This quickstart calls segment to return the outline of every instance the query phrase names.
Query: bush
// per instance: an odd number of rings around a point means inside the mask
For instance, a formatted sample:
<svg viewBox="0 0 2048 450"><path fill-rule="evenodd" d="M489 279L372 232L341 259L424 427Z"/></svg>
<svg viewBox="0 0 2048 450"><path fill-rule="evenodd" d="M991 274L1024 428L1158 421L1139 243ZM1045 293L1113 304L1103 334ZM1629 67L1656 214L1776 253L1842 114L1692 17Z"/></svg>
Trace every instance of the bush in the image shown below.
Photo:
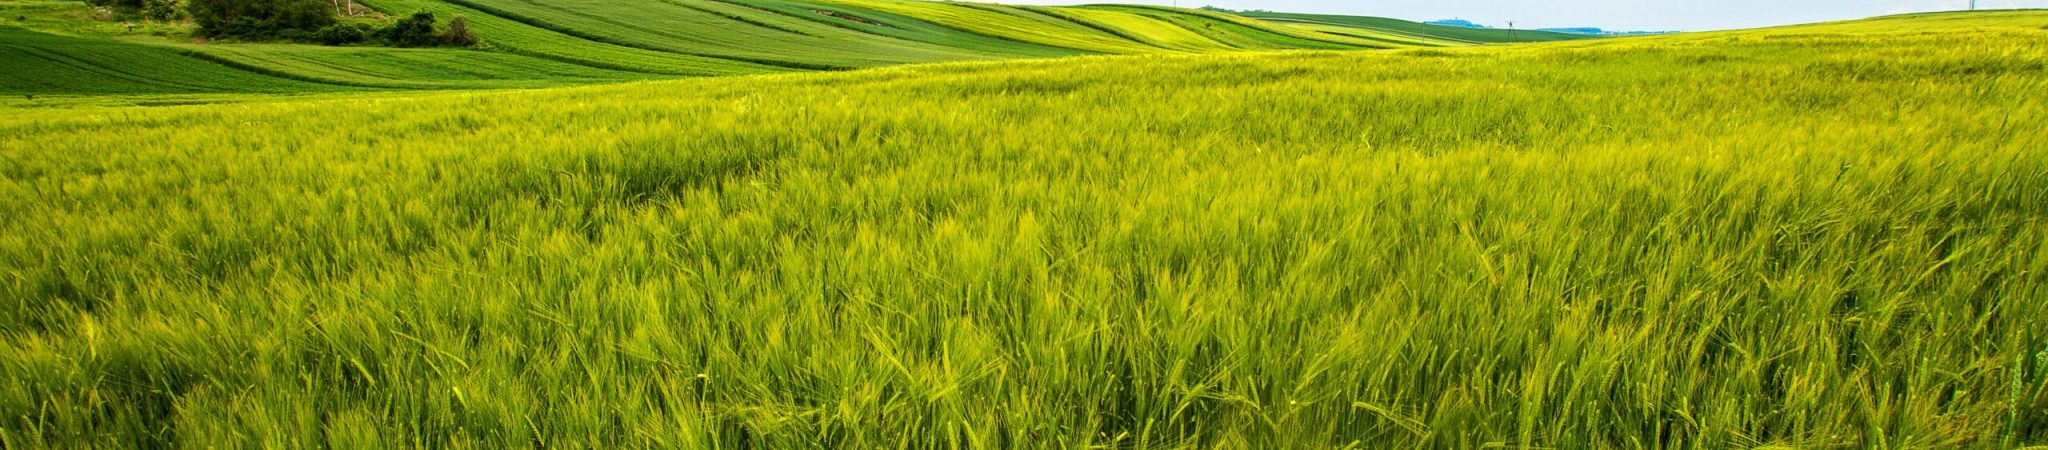
<svg viewBox="0 0 2048 450"><path fill-rule="evenodd" d="M278 28L273 23L253 18L243 17L221 24L210 26L203 26L199 34L215 37L232 37L244 39L274 39Z"/></svg>
<svg viewBox="0 0 2048 450"><path fill-rule="evenodd" d="M336 23L331 6L325 0L191 0L188 9L191 17L199 26L201 35L211 37L226 37L248 39L275 39L289 29L298 34L310 33Z"/></svg>
<svg viewBox="0 0 2048 450"><path fill-rule="evenodd" d="M143 0L140 12L142 16L150 20L165 21L181 20L188 16L187 7L185 0Z"/></svg>
<svg viewBox="0 0 2048 450"><path fill-rule="evenodd" d="M391 46L402 47L429 47L438 45L440 41L434 30L435 17L431 12L418 12L387 27L377 31L375 37Z"/></svg>
<svg viewBox="0 0 2048 450"><path fill-rule="evenodd" d="M467 26L466 18L459 16L452 18L446 31L441 34L442 41L444 45L459 47L468 47L475 46L479 41L475 35Z"/></svg>
<svg viewBox="0 0 2048 450"><path fill-rule="evenodd" d="M335 24L322 29L312 34L312 41L322 44L333 46L354 44L366 41L371 33L370 27L362 24Z"/></svg>

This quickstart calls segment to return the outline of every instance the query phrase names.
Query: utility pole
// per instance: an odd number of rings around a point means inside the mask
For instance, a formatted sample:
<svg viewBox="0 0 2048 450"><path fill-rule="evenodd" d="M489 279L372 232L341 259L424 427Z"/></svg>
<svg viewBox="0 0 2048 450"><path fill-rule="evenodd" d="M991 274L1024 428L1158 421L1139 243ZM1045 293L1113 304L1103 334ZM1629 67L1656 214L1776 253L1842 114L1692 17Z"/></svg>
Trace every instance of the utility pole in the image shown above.
<svg viewBox="0 0 2048 450"><path fill-rule="evenodd" d="M1518 39L1515 26L1516 26L1514 21L1508 21L1507 23L1509 28L1510 42L1513 43L1518 43Z"/></svg>

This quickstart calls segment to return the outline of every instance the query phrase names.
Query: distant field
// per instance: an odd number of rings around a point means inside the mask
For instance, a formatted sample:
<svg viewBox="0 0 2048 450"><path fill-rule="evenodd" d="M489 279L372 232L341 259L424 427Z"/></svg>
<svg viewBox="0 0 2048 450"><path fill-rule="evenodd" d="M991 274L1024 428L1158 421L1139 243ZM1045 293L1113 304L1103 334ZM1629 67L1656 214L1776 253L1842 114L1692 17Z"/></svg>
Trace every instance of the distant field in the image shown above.
<svg viewBox="0 0 2048 450"><path fill-rule="evenodd" d="M1765 30L1510 46L1353 52L1159 54L995 61L517 91L280 97L230 93L321 89L209 66L177 66L241 103L155 107L0 107L0 343L0 448L1558 448L2027 448L2048 439L2048 159L2048 12L1916 16ZM959 30L1086 29L1014 49L1138 45L1121 34L1190 49L1243 42L1158 27L1209 19L1091 6L1073 19L975 6L834 0L878 25L920 17L946 27L840 24L927 45ZM158 85L120 77L121 62L154 64L173 48L136 44L103 50L119 62L54 60L42 48L113 43L0 30L10 77L28 60L63 79L20 78L76 92L154 93ZM527 33L520 55L565 62L585 48L630 54L695 38L651 35L607 47L545 31L573 23L559 4L517 6L548 25L478 19L479 28ZM799 5L740 1L788 17L775 25L818 32ZM852 66L859 52L812 60Z"/></svg>
<svg viewBox="0 0 2048 450"><path fill-rule="evenodd" d="M300 92L335 91L338 87L269 76L222 66L191 57L174 49L140 46L112 41L57 36L0 26L0 61L5 61L6 68L0 68L0 93L13 96L36 95L101 94ZM179 74L175 78L155 76L135 71L139 66Z"/></svg>
<svg viewBox="0 0 2048 450"><path fill-rule="evenodd" d="M1302 24L1312 26L1334 26L1363 29L1426 38L1433 38L1457 42L1475 43L1541 42L1592 39L1597 37L1575 34L1528 30L1482 29L1432 25L1397 19L1374 17L1256 11L1247 11L1240 14L1248 17L1284 23Z"/></svg>
<svg viewBox="0 0 2048 450"><path fill-rule="evenodd" d="M99 14L81 1L0 0L0 31L19 38L1 44L26 62L0 68L0 91L40 96L59 104L108 99L69 96L111 94L193 95L232 91L294 91L532 88L671 78L858 69L903 64L1088 55L1305 49L1341 50L1466 45L1461 41L1399 38L1389 40L1363 28L1345 28L1339 32L1189 9L1132 6L1020 7L991 4L895 0L363 0L363 4L392 15L430 11L443 21L462 16L486 44L478 49L393 49L370 47L324 47L304 44L192 42L190 25L92 19ZM64 74L83 71L126 80L127 85L63 86ZM225 87L182 79L188 73L230 82ZM129 60L113 67L88 63L101 60Z"/></svg>

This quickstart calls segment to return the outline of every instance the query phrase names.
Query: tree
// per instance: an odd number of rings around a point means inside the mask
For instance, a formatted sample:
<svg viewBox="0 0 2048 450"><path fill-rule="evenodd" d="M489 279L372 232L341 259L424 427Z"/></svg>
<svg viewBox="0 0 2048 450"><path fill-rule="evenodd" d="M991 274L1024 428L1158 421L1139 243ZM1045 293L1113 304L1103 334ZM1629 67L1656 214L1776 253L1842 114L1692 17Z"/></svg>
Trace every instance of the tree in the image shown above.
<svg viewBox="0 0 2048 450"><path fill-rule="evenodd" d="M371 32L370 27L359 23L339 23L324 28L313 34L312 39L320 44L334 46L354 44L366 41Z"/></svg>
<svg viewBox="0 0 2048 450"><path fill-rule="evenodd" d="M201 35L211 37L226 37L252 39L264 39L276 37L283 32L309 33L335 23L333 13L324 0L191 0L188 8L191 16L199 26Z"/></svg>
<svg viewBox="0 0 2048 450"><path fill-rule="evenodd" d="M187 7L184 0L143 0L141 14L148 19L166 22L185 18L187 14Z"/></svg>
<svg viewBox="0 0 2048 450"><path fill-rule="evenodd" d="M469 47L474 46L478 43L478 39L475 35L467 26L466 18L461 16L456 16L449 22L447 30L441 34L443 43L446 45L460 47Z"/></svg>
<svg viewBox="0 0 2048 450"><path fill-rule="evenodd" d="M434 29L435 19L433 13L422 11L400 20L388 27L378 31L376 37L392 46L401 47L431 47L437 45L441 42Z"/></svg>

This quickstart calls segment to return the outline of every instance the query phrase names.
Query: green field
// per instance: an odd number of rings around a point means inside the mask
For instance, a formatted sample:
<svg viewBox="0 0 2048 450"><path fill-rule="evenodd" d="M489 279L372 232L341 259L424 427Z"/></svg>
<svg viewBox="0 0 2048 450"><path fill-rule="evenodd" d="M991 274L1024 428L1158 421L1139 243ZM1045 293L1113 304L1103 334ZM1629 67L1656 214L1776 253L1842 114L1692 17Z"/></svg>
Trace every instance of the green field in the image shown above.
<svg viewBox="0 0 2048 450"><path fill-rule="evenodd" d="M193 42L191 25L111 20L82 1L0 0L0 32L10 38L1 45L23 63L0 67L0 92L42 97L57 104L108 101L103 97L75 98L80 95L153 93L161 97L187 97L223 92L284 92L536 88L641 80L868 68L904 64L1090 55L1307 49L1333 50L1464 45L1468 42L1379 35L1369 29L1345 28L1337 32L1197 10L1138 6L1034 7L905 0L364 0L363 4L392 15L431 11L443 22L463 16L486 44L478 49L394 49L371 47L325 47L306 44ZM81 78L67 73L88 73L125 80L122 84L65 85ZM120 64L94 63L101 60L128 61Z"/></svg>
<svg viewBox="0 0 2048 450"><path fill-rule="evenodd" d="M7 3L26 18L0 31L0 228L0 448L1054 448L2035 449L2048 442L2048 72L2048 11L1930 14L1757 30L1461 48L1456 41L1136 6L1016 7L892 0L671 0L637 32L609 25L630 11L599 2L373 0L468 13L492 48L455 50L186 42L66 20L77 5ZM1416 49L1252 52L1242 50L1391 46L1403 39ZM838 48L852 32L875 38L876 47ZM739 29L758 42L681 31ZM826 73L771 73L927 62Z"/></svg>
<svg viewBox="0 0 2048 450"><path fill-rule="evenodd" d="M1591 36L1532 30L1479 29L1448 26L1432 25L1397 19L1374 17L1258 11L1245 11L1242 16L1286 24L1294 24L1334 34L1350 35L1359 31L1385 33L1415 38L1449 41L1469 44L1480 43L1519 43L1595 39Z"/></svg>
<svg viewBox="0 0 2048 450"><path fill-rule="evenodd" d="M258 92L285 93L331 91L336 87L287 79L225 67L195 58L173 49L132 45L113 41L77 38L32 32L0 25L0 61L5 61L7 67L0 70L0 95L19 96L36 95L96 94L205 93L241 93ZM179 74L176 79L137 72L137 66Z"/></svg>

